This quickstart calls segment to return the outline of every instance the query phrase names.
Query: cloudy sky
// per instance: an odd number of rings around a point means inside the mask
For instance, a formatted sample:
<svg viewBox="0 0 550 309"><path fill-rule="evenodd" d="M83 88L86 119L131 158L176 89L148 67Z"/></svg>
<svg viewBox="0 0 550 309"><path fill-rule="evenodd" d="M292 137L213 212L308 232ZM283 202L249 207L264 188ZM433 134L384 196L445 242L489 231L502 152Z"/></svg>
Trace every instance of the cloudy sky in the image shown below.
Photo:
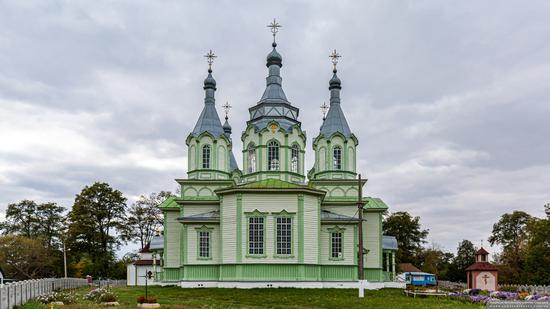
<svg viewBox="0 0 550 309"><path fill-rule="evenodd" d="M383 198L393 211L408 211L421 217L422 226L430 229L429 240L453 252L461 239L470 239L477 244L488 237L493 223L504 213L518 209L542 216L544 203L550 201L550 1L318 1L133 1L38 1L0 0L0 218L8 203L26 199L54 201L68 208L83 186L104 180L133 200L137 195L176 188L173 178L186 177L186 139L202 108L204 92L201 87L207 68L203 55L211 48L219 57L213 67L218 86L217 97L218 107L227 100L234 106L230 114L239 163L240 134L248 117L247 108L259 101L265 85L265 55L270 51L271 35L266 26L275 16L283 26L278 37L278 50L283 56L283 86L290 101L301 110L300 119L308 135L308 168L312 165L311 140L318 132L322 120L318 106L328 99L328 81L332 73L328 53L335 48L343 55L338 70L343 83L342 105L350 126L360 140L359 170L369 178L366 194Z"/></svg>

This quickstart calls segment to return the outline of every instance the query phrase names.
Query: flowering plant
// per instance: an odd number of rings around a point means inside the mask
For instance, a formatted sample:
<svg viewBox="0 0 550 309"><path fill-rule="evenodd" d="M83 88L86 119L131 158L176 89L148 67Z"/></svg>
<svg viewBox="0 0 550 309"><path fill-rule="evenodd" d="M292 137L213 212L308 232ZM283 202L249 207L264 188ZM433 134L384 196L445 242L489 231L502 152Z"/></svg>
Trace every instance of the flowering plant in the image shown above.
<svg viewBox="0 0 550 309"><path fill-rule="evenodd" d="M45 294L37 297L36 300L39 302L46 304L54 302L62 302L65 304L73 304L77 302L77 298L75 294L70 292L59 291L55 291L48 294Z"/></svg>
<svg viewBox="0 0 550 309"><path fill-rule="evenodd" d="M117 301L117 295L112 292L110 288L106 287L102 287L104 288L98 288L91 291L84 296L85 299L96 303L110 302L114 302Z"/></svg>

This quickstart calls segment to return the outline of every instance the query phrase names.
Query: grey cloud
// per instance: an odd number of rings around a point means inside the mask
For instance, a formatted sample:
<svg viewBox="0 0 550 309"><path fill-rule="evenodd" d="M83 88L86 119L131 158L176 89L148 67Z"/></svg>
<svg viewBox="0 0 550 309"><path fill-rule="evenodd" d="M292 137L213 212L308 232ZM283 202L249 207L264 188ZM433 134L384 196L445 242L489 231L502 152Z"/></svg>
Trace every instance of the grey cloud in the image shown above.
<svg viewBox="0 0 550 309"><path fill-rule="evenodd" d="M8 203L25 198L57 201L69 207L77 191L95 180L107 181L131 197L158 190L174 190L174 178L186 176L185 138L194 125L203 104L202 84L207 68L202 55L211 48L218 54L213 73L218 83L217 99L218 107L228 100L233 106L230 116L237 160L241 164L240 135L248 118L248 108L258 101L265 85L265 57L270 50L271 37L265 25L275 16L284 25L277 39L283 59L283 86L290 101L301 110L300 119L308 136L307 168L312 166L311 141L321 126L320 104L328 100L328 81L332 75L328 54L334 47L344 56L338 66L343 85L342 106L352 130L360 140L359 169L369 180L366 193L387 200L391 211L406 210L422 217L422 221L431 231L432 239L452 251L463 237L475 241L488 235L493 222L504 212L519 209L542 215L542 204L550 200L548 123L550 91L546 85L550 74L548 62L550 26L547 21L550 5L545 1L515 2L501 1L448 3L436 1L280 1L271 3L223 1L219 3L163 1L73 2L59 1L5 1L0 4L0 138L10 142L0 145L0 213Z"/></svg>

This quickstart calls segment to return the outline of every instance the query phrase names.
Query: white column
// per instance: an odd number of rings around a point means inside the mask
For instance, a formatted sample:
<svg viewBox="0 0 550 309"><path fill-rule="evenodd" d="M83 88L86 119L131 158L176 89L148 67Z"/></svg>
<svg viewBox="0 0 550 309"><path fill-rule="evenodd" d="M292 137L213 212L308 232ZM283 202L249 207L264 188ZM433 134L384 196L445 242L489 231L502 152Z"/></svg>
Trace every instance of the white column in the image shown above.
<svg viewBox="0 0 550 309"><path fill-rule="evenodd" d="M392 257L392 269L393 279L395 280L396 273L395 264L395 251L394 251L391 253Z"/></svg>

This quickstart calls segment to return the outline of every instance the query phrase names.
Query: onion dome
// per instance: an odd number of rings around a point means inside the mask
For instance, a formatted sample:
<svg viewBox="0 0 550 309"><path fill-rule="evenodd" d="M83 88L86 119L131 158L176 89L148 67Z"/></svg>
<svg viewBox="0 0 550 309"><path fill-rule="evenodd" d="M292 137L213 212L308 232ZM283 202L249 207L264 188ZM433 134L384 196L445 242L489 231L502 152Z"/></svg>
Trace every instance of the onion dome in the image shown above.
<svg viewBox="0 0 550 309"><path fill-rule="evenodd" d="M282 56L277 52L276 47L277 46L276 42L274 42L272 43L273 49L268 55L266 59L267 61L266 65L268 68L272 65L276 65L280 67L282 67Z"/></svg>

